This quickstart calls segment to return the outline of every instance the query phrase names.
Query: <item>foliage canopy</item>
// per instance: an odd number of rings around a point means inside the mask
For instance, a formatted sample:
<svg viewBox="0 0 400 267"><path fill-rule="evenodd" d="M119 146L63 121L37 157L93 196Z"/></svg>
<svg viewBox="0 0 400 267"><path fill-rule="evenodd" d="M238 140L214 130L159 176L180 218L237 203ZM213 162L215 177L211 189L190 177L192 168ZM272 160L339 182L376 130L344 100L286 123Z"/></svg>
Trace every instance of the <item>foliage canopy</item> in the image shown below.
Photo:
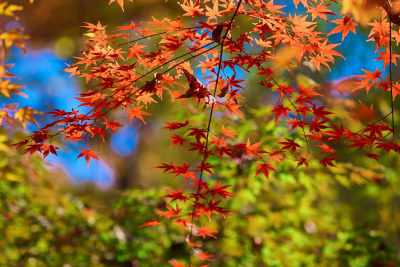
<svg viewBox="0 0 400 267"><path fill-rule="evenodd" d="M158 18L119 26L111 30L101 23L85 23L85 48L65 71L84 80L86 89L76 98L89 112L55 109L46 113L50 121L15 144L15 129L35 121L33 115L41 113L29 107L18 108L17 104L3 104L0 121L10 129L2 128L2 142L11 143L33 158L21 158L8 146L0 147L7 154L1 164L5 179L1 181L3 242L5 256L0 261L39 266L62 264L102 266L125 263L143 266L203 266L205 260L216 266L393 266L399 262L395 244L400 241L391 235L397 232L395 207L399 151L395 102L400 88L394 69L400 56L393 45L400 42L398 4L379 0L373 1L295 0L285 5L279 1L233 0L185 0L178 3L182 9L182 18ZM156 123L148 117L156 114L157 105L168 105L168 120L162 128L170 142L171 163L160 163L157 168L174 178L166 191L132 189L114 196L117 200L103 212L73 197L57 186L46 184L43 162L32 155L39 153L45 158L67 142L82 143L77 159L83 158L87 164L102 157L93 147L94 140L106 142L107 138L129 122L142 128ZM368 41L375 45L376 60L383 63L374 70L360 69L356 75L326 82L327 73L343 58L338 40L344 41L353 34L359 35L368 30ZM3 29L2 57L3 62L13 45L26 52L23 40L28 38L20 29ZM15 76L7 71L12 65L2 64L0 92L7 98L12 94L23 95L21 85L12 83ZM22 7L5 2L0 7L0 14L11 20L18 19L14 13ZM38 197L49 194L54 204L49 206ZM117 2L124 11L124 0L111 0L109 4ZM30 185L34 169L37 184ZM22 231L28 225L32 231Z"/></svg>

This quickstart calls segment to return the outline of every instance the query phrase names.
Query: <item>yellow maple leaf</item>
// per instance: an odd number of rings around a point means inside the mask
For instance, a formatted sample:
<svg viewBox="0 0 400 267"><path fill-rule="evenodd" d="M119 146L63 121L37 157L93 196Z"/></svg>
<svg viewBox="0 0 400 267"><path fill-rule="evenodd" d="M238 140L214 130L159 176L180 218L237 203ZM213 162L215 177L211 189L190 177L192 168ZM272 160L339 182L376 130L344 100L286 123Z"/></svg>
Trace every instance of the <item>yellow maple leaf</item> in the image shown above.
<svg viewBox="0 0 400 267"><path fill-rule="evenodd" d="M25 108L21 108L15 112L14 117L22 123L24 128L26 128L26 122L29 121L33 123L37 126L39 126L38 125L33 115L39 115L44 113L33 109L29 107L23 107Z"/></svg>

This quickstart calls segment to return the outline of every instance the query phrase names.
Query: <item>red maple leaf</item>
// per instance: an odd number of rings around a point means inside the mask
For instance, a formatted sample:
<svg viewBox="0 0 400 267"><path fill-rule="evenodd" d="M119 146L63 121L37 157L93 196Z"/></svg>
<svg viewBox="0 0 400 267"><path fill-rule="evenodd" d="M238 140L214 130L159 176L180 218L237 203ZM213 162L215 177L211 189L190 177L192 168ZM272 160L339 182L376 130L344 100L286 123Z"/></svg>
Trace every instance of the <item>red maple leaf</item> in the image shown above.
<svg viewBox="0 0 400 267"><path fill-rule="evenodd" d="M276 108L271 111L270 113L275 113L275 124L277 121L281 116L282 115L284 115L285 118L287 118L288 114L291 110L290 108L285 107L281 104L275 104Z"/></svg>
<svg viewBox="0 0 400 267"><path fill-rule="evenodd" d="M314 115L318 118L323 118L325 120L329 120L324 116L329 115L334 113L327 111L323 110L327 107L323 106L317 107L316 106L314 103L312 108Z"/></svg>
<svg viewBox="0 0 400 267"><path fill-rule="evenodd" d="M367 157L371 158L377 161L379 161L379 158L382 156L376 155L378 154L368 153L364 153Z"/></svg>
<svg viewBox="0 0 400 267"><path fill-rule="evenodd" d="M307 158L301 157L297 157L299 158L294 161L298 161L297 168L302 165L304 164L308 169L309 164L309 160Z"/></svg>
<svg viewBox="0 0 400 267"><path fill-rule="evenodd" d="M230 187L230 185L222 186L221 185L221 180L216 186L215 184L211 190L210 188L207 190L207 194L212 194L210 195L214 198L217 195L219 195L223 197L224 198L228 197L232 197L233 195L234 194L224 189Z"/></svg>
<svg viewBox="0 0 400 267"><path fill-rule="evenodd" d="M280 144L284 145L282 149L282 150L286 150L291 149L293 153L296 151L297 147L300 147L300 145L298 144L293 140L286 138L285 137L286 142L277 142Z"/></svg>
<svg viewBox="0 0 400 267"><path fill-rule="evenodd" d="M367 121L373 119L374 117L375 111L373 107L373 104L371 104L369 108L359 100L360 105L361 103L361 108L357 108L353 109L351 115L355 118L363 121Z"/></svg>
<svg viewBox="0 0 400 267"><path fill-rule="evenodd" d="M322 145L316 145L322 148L322 152L321 150L320 154L325 153L330 153L331 155L335 154L333 153L337 151L336 150L325 144L320 144Z"/></svg>
<svg viewBox="0 0 400 267"><path fill-rule="evenodd" d="M179 206L175 206L177 207L174 209L171 207L167 206L167 211L158 211L156 212L160 215L158 216L161 217L163 216L167 218L167 219L171 219L173 217L179 216L179 214L182 209L183 208L179 208Z"/></svg>
<svg viewBox="0 0 400 267"><path fill-rule="evenodd" d="M183 146L183 144L186 140L175 134L173 134L173 136L166 137L167 139L171 139L173 140L169 148L173 147L174 145L179 144L182 148Z"/></svg>
<svg viewBox="0 0 400 267"><path fill-rule="evenodd" d="M276 171L276 169L274 169L273 165L268 163L263 163L256 165L257 169L256 176L260 174L261 173L263 173L267 178L269 182L269 171Z"/></svg>
<svg viewBox="0 0 400 267"><path fill-rule="evenodd" d="M170 132L183 127L187 126L189 123L188 119L187 121L186 119L185 123L176 122L166 123L164 124L168 125L160 129L168 129L169 131Z"/></svg>
<svg viewBox="0 0 400 267"><path fill-rule="evenodd" d="M188 199L189 201L189 198L183 195L184 191L183 190L181 191L178 187L177 191L175 191L167 189L167 190L169 194L163 197L171 198L171 202L178 200L183 201L185 204Z"/></svg>
<svg viewBox="0 0 400 267"><path fill-rule="evenodd" d="M332 161L336 160L338 159L331 156L326 156L328 157L323 158L320 162L322 165L326 167L326 166L330 166L335 167L335 165Z"/></svg>
<svg viewBox="0 0 400 267"><path fill-rule="evenodd" d="M192 248L197 247L201 247L201 243L195 243L190 240L190 235L188 234L186 238L186 243L187 241L188 245L192 247Z"/></svg>

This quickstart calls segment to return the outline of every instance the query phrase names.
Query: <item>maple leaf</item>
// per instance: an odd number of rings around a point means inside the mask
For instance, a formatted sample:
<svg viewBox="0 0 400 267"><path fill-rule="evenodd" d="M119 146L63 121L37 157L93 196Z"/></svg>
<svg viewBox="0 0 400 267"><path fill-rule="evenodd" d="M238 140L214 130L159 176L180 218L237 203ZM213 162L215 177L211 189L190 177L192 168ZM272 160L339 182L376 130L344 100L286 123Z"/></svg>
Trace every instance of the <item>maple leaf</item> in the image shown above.
<svg viewBox="0 0 400 267"><path fill-rule="evenodd" d="M179 144L182 148L183 146L183 144L186 140L175 134L173 134L173 136L166 137L167 139L171 139L173 140L169 148L172 148L174 145Z"/></svg>
<svg viewBox="0 0 400 267"><path fill-rule="evenodd" d="M305 6L303 7L308 7L308 0L293 0L293 2L296 8L297 8L297 7L300 2Z"/></svg>
<svg viewBox="0 0 400 267"><path fill-rule="evenodd" d="M312 6L308 8L307 13L311 13L312 17L312 21L313 20L317 17L319 17L325 20L326 21L328 21L326 15L332 15L336 16L333 12L328 9L329 5L320 3L316 7Z"/></svg>
<svg viewBox="0 0 400 267"><path fill-rule="evenodd" d="M189 178L196 180L195 173L191 171L189 171L190 164L186 164L183 160L183 162L182 166L176 165L175 164L175 169L171 173L175 174L175 177L179 175L185 176L184 177L186 182Z"/></svg>
<svg viewBox="0 0 400 267"><path fill-rule="evenodd" d="M214 185L212 189L208 189L207 192L207 194L212 194L210 195L214 198L217 194L223 197L224 198L229 197L233 197L234 194L224 189L228 188L231 185L221 186L221 181L216 185Z"/></svg>
<svg viewBox="0 0 400 267"><path fill-rule="evenodd" d="M35 144L31 144L22 152L24 153L28 153L29 151L29 157L36 152L37 152L41 153L42 151L42 147L43 145L39 143L33 143ZM13 144L19 146L19 145L23 145L25 144L17 143L18 144Z"/></svg>
<svg viewBox="0 0 400 267"><path fill-rule="evenodd" d="M257 153L265 153L267 152L261 149L258 149L258 148L262 142L263 141L251 145L249 139L247 140L246 149L246 153L251 157L255 156L259 158L261 158L261 156Z"/></svg>
<svg viewBox="0 0 400 267"><path fill-rule="evenodd" d="M220 43L221 34L223 29L223 24L219 24L212 32L212 38L216 43Z"/></svg>
<svg viewBox="0 0 400 267"><path fill-rule="evenodd" d="M209 93L208 89L194 76L191 74L185 69L181 68L188 81L189 85L189 89L183 94L178 97L181 98L188 98L195 97L199 100L197 101L200 102L200 99L205 98L206 102L210 102L216 99Z"/></svg>
<svg viewBox="0 0 400 267"><path fill-rule="evenodd" d="M180 6L187 12L182 16L189 16L194 17L197 15L202 15L204 9L200 7L199 2L199 0L198 0L194 3L190 0L188 1L184 1L186 2L182 4L180 3L179 2ZM185 5L186 4L188 5Z"/></svg>
<svg viewBox="0 0 400 267"><path fill-rule="evenodd" d="M201 235L203 239L206 239L206 236L213 237L215 239L217 239L217 237L211 233L217 233L219 232L214 230L210 230L209 231L208 226L201 226L201 228L199 229L197 229L196 234Z"/></svg>
<svg viewBox="0 0 400 267"><path fill-rule="evenodd" d="M132 46L131 46L127 55L127 57L128 59L132 57L133 55L138 61L140 57L140 55L146 55L146 53L141 49L146 47L144 45L140 45L136 43Z"/></svg>
<svg viewBox="0 0 400 267"><path fill-rule="evenodd" d="M329 127L324 124L329 121L327 120L320 120L320 117L315 118L317 119L313 118L312 119L312 123L310 125L310 131L314 131L319 132L323 129L325 129Z"/></svg>
<svg viewBox="0 0 400 267"><path fill-rule="evenodd" d="M7 49L11 48L13 45L21 49L24 53L26 55L27 53L24 42L22 40L26 39L30 39L28 35L22 34L22 29L18 28L18 29L13 28L5 32L0 33L0 40L4 41L4 44Z"/></svg>
<svg viewBox="0 0 400 267"><path fill-rule="evenodd" d="M276 108L269 112L271 113L275 113L275 124L277 121L281 116L282 115L284 115L285 118L287 118L288 114L291 110L290 108L285 107L281 104L275 104Z"/></svg>
<svg viewBox="0 0 400 267"><path fill-rule="evenodd" d="M179 218L181 219L176 219L174 222L174 224L181 226L187 229L188 228L191 226L191 223L189 219L183 219Z"/></svg>
<svg viewBox="0 0 400 267"><path fill-rule="evenodd" d="M168 129L169 131L170 132L183 127L187 126L189 123L188 119L187 121L186 119L185 123L176 122L166 123L164 124L168 125L160 129Z"/></svg>
<svg viewBox="0 0 400 267"><path fill-rule="evenodd" d="M285 137L286 142L279 142L277 143L281 144L285 146L281 149L284 150L286 150L291 149L293 153L296 151L297 147L300 147L300 145L298 144L293 140L286 138Z"/></svg>
<svg viewBox="0 0 400 267"><path fill-rule="evenodd" d="M329 115L334 113L327 111L323 110L327 107L323 106L317 107L316 106L314 103L312 108L314 115L318 118L323 118L325 120L330 121L324 116Z"/></svg>
<svg viewBox="0 0 400 267"><path fill-rule="evenodd" d="M195 136L197 143L200 143L201 138L206 139L206 136L207 130L203 129L194 128L190 128L190 134L189 132L188 136Z"/></svg>
<svg viewBox="0 0 400 267"><path fill-rule="evenodd" d="M207 162L204 164L202 163L201 165L194 167L197 169L205 171L211 174L211 175L215 175L214 174L211 170L211 168L216 167L214 166L213 166Z"/></svg>
<svg viewBox="0 0 400 267"><path fill-rule="evenodd" d="M361 108L356 108L352 110L352 116L360 120L365 120L367 121L373 119L375 111L373 107L373 104L371 104L369 108L360 101L362 100L359 100L360 105L361 103Z"/></svg>
<svg viewBox="0 0 400 267"><path fill-rule="evenodd" d="M53 145L49 145L46 141L45 145L44 143L42 147L42 152L43 158L46 158L49 154L50 153L51 153L57 156L57 154L56 149L60 149L59 148Z"/></svg>
<svg viewBox="0 0 400 267"><path fill-rule="evenodd" d="M211 259L215 256L207 253L209 252L207 251L203 253L195 251L195 255L200 259L204 261L211 261Z"/></svg>
<svg viewBox="0 0 400 267"><path fill-rule="evenodd" d="M276 171L276 169L274 169L273 165L268 163L263 163L256 165L257 169L256 176L260 174L261 173L263 173L267 178L269 182L269 171Z"/></svg>
<svg viewBox="0 0 400 267"><path fill-rule="evenodd" d="M244 119L244 115L243 114L240 110L241 106L242 107L244 106L239 105L234 102L233 102L230 100L226 100L225 103L224 103L227 109L231 116L234 114L238 115L240 118Z"/></svg>
<svg viewBox="0 0 400 267"><path fill-rule="evenodd" d="M337 143L342 137L344 132L344 128L342 123L340 126L341 127L339 127L334 124L330 123L333 130L334 131L325 131L324 133L330 136L331 136L328 140L328 141L332 140L336 140Z"/></svg>
<svg viewBox="0 0 400 267"><path fill-rule="evenodd" d="M144 223L140 226L138 227L140 228L150 226L153 228L159 224L160 224L160 221L154 219L150 221L148 221Z"/></svg>
<svg viewBox="0 0 400 267"><path fill-rule="evenodd" d="M304 87L303 83L302 85L301 83L300 87L297 88L298 92L303 96L304 96L309 99L312 99L314 95L315 96L322 96L322 95L314 91L315 86L310 86Z"/></svg>
<svg viewBox="0 0 400 267"><path fill-rule="evenodd" d="M364 153L366 156L379 162L379 158L382 156L376 155L378 154L368 153Z"/></svg>
<svg viewBox="0 0 400 267"><path fill-rule="evenodd" d="M284 157L281 152L281 151L274 149L269 152L270 159L274 160L281 163L281 159L285 158Z"/></svg>
<svg viewBox="0 0 400 267"><path fill-rule="evenodd" d="M205 13L208 18L207 21L210 22L210 21L215 19L217 21L219 16L221 16L220 13L222 13L218 10L219 4L217 1L213 2L213 8L212 8L205 4L207 12Z"/></svg>
<svg viewBox="0 0 400 267"><path fill-rule="evenodd" d="M161 217L163 216L167 218L167 219L171 219L173 217L179 216L179 214L182 209L183 208L179 208L179 206L175 206L177 207L174 209L171 207L167 206L168 211L158 211L156 212L160 215L158 216Z"/></svg>
<svg viewBox="0 0 400 267"><path fill-rule="evenodd" d="M81 149L77 149L81 151L81 152L76 159L77 159L84 156L87 163L87 168L89 165L90 159L92 158L99 161L101 160L96 156L96 153L100 153L99 152L91 150Z"/></svg>
<svg viewBox="0 0 400 267"><path fill-rule="evenodd" d="M303 157L297 157L299 158L294 161L298 161L297 168L302 165L304 164L308 169L309 165L309 160Z"/></svg>
<svg viewBox="0 0 400 267"><path fill-rule="evenodd" d="M234 132L230 129L226 129L223 124L222 127L222 134L233 139L237 139L235 138L236 137L234 136L239 134Z"/></svg>
<svg viewBox="0 0 400 267"><path fill-rule="evenodd" d="M343 19L332 20L331 22L338 24L328 35L329 37L329 35L337 33L342 32L342 42L347 35L348 35L349 31L353 31L351 32L356 33L355 30L355 26L357 26L357 23L353 21L352 20L352 16L344 15Z"/></svg>
<svg viewBox="0 0 400 267"><path fill-rule="evenodd" d="M285 123L290 124L292 125L291 130L292 132L296 127L297 129L297 127L305 129L304 128L304 126L309 125L307 124L309 123L304 120L300 120L300 121L296 118L289 118L290 121L289 121Z"/></svg>
<svg viewBox="0 0 400 267"><path fill-rule="evenodd" d="M102 123L105 124L106 128L106 129L110 128L114 131L115 135L117 133L116 131L116 127L119 127L124 126L122 124L115 122L113 120L111 121L106 121Z"/></svg>
<svg viewBox="0 0 400 267"><path fill-rule="evenodd" d="M43 114L43 112L40 112L33 109L29 107L24 107L19 109L14 113L14 117L20 121L23 125L24 128L26 128L26 122L29 121L33 123L37 126L39 126L38 125L33 115L39 114Z"/></svg>
<svg viewBox="0 0 400 267"><path fill-rule="evenodd" d="M320 161L321 164L326 167L329 166L335 167L335 165L332 161L336 160L338 159L331 156L328 156L326 157L321 160Z"/></svg>
<svg viewBox="0 0 400 267"><path fill-rule="evenodd" d="M188 234L186 238L186 242L187 242L189 246L194 247L200 247L201 245L201 243L193 243L190 239L190 235Z"/></svg>
<svg viewBox="0 0 400 267"><path fill-rule="evenodd" d="M11 83L9 79L4 79L6 80L1 79L0 82L0 93L1 93L5 96L11 100L11 94L14 94L22 96L26 98L28 97L27 95L20 91L20 89L24 89L26 87L17 84ZM1 68L1 64L0 66Z"/></svg>
<svg viewBox="0 0 400 267"><path fill-rule="evenodd" d="M289 86L288 88L285 84L282 84L277 87L279 88L275 88L272 90L276 91L279 91L280 93L280 101L282 101L282 100L285 96L286 94L288 97L294 94L293 93L294 88Z"/></svg>
<svg viewBox="0 0 400 267"><path fill-rule="evenodd" d="M117 1L117 2L120 6L123 12L124 10L124 0L110 0L109 4L111 4L116 1ZM131 2L134 0L129 0Z"/></svg>
<svg viewBox="0 0 400 267"><path fill-rule="evenodd" d="M330 153L331 155L335 154L333 153L337 151L336 150L332 148L325 144L320 144L322 145L316 145L322 148L322 152L321 150L320 154L325 153Z"/></svg>
<svg viewBox="0 0 400 267"><path fill-rule="evenodd" d="M183 201L185 204L188 199L189 201L189 198L183 195L184 191L183 190L181 191L178 187L177 191L175 191L167 189L167 190L169 194L163 197L172 198L171 201L172 202L178 200Z"/></svg>
<svg viewBox="0 0 400 267"><path fill-rule="evenodd" d="M230 86L226 86L222 88L220 92L217 96L221 98L222 98L227 94L229 87Z"/></svg>
<svg viewBox="0 0 400 267"><path fill-rule="evenodd" d="M360 84L357 87L352 90L353 92L363 88L365 88L367 92L368 93L373 84L377 81L376 80L381 78L382 71L379 71L378 67L377 69L373 72L362 69L366 74L360 75L354 75L352 76L364 78L359 82L356 84ZM372 84L369 82L372 81Z"/></svg>
<svg viewBox="0 0 400 267"><path fill-rule="evenodd" d="M391 141L384 142L382 141L376 145L376 148L381 148L385 150L388 154L389 158L390 156L390 152L393 151L396 153L399 153L400 151L400 146L398 144Z"/></svg>
<svg viewBox="0 0 400 267"><path fill-rule="evenodd" d="M129 114L130 121L131 123L132 119L136 117L137 118L143 122L145 125L146 123L143 118L142 115L150 115L150 114L140 110L144 106L140 106L138 107L132 107L131 109L127 109L126 113Z"/></svg>
<svg viewBox="0 0 400 267"><path fill-rule="evenodd" d="M384 71L386 67L390 62L397 66L397 59L398 57L399 59L400 55L396 54L392 54L390 58L390 53L389 48L386 48L386 51L382 52L381 51L377 51L380 55L379 57L374 60L375 61L383 60L383 69Z"/></svg>
<svg viewBox="0 0 400 267"><path fill-rule="evenodd" d="M174 267L184 267L184 265L180 263L180 262L175 259L174 259L170 261L167 261Z"/></svg>

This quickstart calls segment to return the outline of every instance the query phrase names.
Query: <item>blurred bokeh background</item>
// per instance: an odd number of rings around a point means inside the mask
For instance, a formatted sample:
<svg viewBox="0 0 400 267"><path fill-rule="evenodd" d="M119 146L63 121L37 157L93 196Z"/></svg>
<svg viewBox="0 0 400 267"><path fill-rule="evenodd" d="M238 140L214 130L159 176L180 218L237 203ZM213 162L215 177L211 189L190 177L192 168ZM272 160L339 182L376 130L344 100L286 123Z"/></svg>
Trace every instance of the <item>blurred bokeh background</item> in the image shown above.
<svg viewBox="0 0 400 267"><path fill-rule="evenodd" d="M58 157L48 156L44 162L37 154L29 158L7 145L23 140L24 132L2 127L0 134L0 266L170 266L167 261L175 257L187 263L190 252L185 243L185 234L176 226L166 223L154 229L137 229L142 223L155 217L157 210L165 207L163 196L169 186L177 186L180 182L154 168L162 162L192 160L178 150L169 149L168 134L160 129L165 121L183 120L190 116L192 121L205 124L206 114L183 109L178 105L161 102L152 106L152 115L145 126L135 120L118 130L118 135L106 136L106 141L93 140L92 147L101 153L101 162L92 160L88 168L84 159L78 159L77 144L64 144ZM249 161L227 160L215 162L218 177L225 184L231 184L236 197L225 204L232 210L232 216L225 219L219 218L212 221L212 228L219 231L218 238L204 243L205 249L216 256L211 266L398 266L400 249L400 181L400 161L398 155L383 155L379 162L360 156L353 150L341 150L344 145L339 144L335 147L340 157L336 168L324 168L316 161L307 168L296 168L296 163L280 165L270 179L254 178L256 169ZM117 26L155 18L174 17L181 13L180 7L175 1L137 0L125 3L125 12L115 3L108 5L108 0L37 0L32 4L22 1L12 1L24 7L18 14L20 19L8 18L1 22L3 32L13 28L23 27L30 39L25 41L27 54L13 46L2 63L16 65L8 70L18 77L14 82L25 86L24 92L29 98L15 95L0 98L1 104L16 103L47 113L51 108L84 110L74 98L81 92L88 89L84 81L69 77L69 73L61 72L84 49L83 22L95 23L99 21L111 31ZM374 71L376 67L382 68L382 61L373 61L376 57L374 45L368 42L368 30L360 27L357 35L350 33L338 50L347 59L338 61L331 71L320 72L307 68L291 73L282 71L277 81L286 82L291 78L299 83L317 86L320 93L326 96L320 102L335 110L338 119L357 129L370 118L361 117L351 111L360 107L355 98L361 98L367 106L374 105L376 119L388 113L390 103L384 93L351 95L351 75L359 75L361 69ZM214 120L213 128L228 124L235 132L241 132L240 141L262 139L266 150L273 141L269 136L281 135L287 131L287 125L275 125L273 117L269 112L277 95L260 86L258 78L250 77L242 93L247 97L246 121L223 118ZM291 1L276 1L286 5L284 12L302 12L301 8L295 10ZM49 116L35 116L40 126L45 124ZM332 35L329 39L334 43L341 42L341 35ZM30 124L27 131L35 130L37 126ZM398 80L398 70L396 66L394 78ZM320 28L326 32L332 29Z"/></svg>

